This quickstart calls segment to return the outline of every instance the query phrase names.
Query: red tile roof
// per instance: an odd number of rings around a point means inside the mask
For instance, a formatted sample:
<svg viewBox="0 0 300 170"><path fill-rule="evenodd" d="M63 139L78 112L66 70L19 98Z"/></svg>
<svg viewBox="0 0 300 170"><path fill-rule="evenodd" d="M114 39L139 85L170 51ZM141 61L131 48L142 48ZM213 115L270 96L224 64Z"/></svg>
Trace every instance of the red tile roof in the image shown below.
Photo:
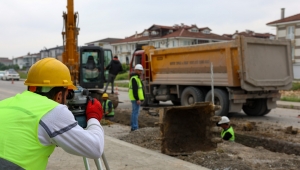
<svg viewBox="0 0 300 170"><path fill-rule="evenodd" d="M232 38L235 34L241 35L246 37L250 37L263 38L269 38L271 36L275 36L274 34L266 33L258 33L251 31L249 32L237 32L233 34L225 34L221 35L224 37L228 37Z"/></svg>
<svg viewBox="0 0 300 170"><path fill-rule="evenodd" d="M198 27L195 25L190 26L184 25L177 25L173 27L169 26L165 26L157 25L153 24L148 30L149 30L154 27L156 27L166 29L173 30L173 32L169 34L162 36L141 36L141 33L137 34L137 38L136 35L133 35L122 40L115 42L111 43L114 44L129 42L141 41L150 40L161 39L166 38L177 37L181 37L200 38L206 39L225 40L230 40L232 39L222 36L218 35L213 33L207 34L202 33L201 31L205 29L207 29L211 30L211 29L207 27L199 28L199 32L191 32L187 30L193 27Z"/></svg>
<svg viewBox="0 0 300 170"><path fill-rule="evenodd" d="M290 16L285 18L270 22L271 23L267 23L267 25L270 25L275 24L288 22L295 21L300 21L300 13L292 16Z"/></svg>

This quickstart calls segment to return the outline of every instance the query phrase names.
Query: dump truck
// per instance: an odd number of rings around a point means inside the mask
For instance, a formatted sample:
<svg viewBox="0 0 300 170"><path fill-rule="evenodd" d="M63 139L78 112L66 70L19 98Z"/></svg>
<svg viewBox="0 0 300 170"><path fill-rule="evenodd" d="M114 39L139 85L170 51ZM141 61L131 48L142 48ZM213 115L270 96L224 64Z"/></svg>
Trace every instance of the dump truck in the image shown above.
<svg viewBox="0 0 300 170"><path fill-rule="evenodd" d="M268 114L272 109L276 108L276 101L280 99L280 90L289 90L292 86L293 75L291 55L291 42L287 40L272 40L239 36L231 41L202 44L182 47L160 49L156 49L152 46L143 46L141 50L136 50L133 55L130 64L131 73L135 64L142 64L144 68L144 72L141 76L144 85L145 97L143 105L157 104L161 101L171 101L175 105L180 105L184 106L199 102L210 101L214 98L213 102L222 108L214 113L219 116L224 116L231 112L240 112L242 109L247 115L254 116L262 116Z"/></svg>

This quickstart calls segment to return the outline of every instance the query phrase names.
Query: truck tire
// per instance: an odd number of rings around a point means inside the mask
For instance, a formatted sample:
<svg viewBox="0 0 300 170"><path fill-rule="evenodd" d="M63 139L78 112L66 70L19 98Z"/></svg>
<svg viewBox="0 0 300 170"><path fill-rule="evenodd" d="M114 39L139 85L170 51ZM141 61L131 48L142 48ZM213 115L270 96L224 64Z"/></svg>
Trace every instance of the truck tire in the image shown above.
<svg viewBox="0 0 300 170"><path fill-rule="evenodd" d="M221 107L221 109L216 111L215 114L215 115L220 116L226 116L228 114L229 110L229 99L228 95L226 91L221 89L214 89L214 104L216 105L220 105ZM207 94L205 98L205 101L212 101L212 90L210 90Z"/></svg>
<svg viewBox="0 0 300 170"><path fill-rule="evenodd" d="M141 106L148 106L149 104L149 97L145 96L144 95L144 99L141 103Z"/></svg>
<svg viewBox="0 0 300 170"><path fill-rule="evenodd" d="M268 107L267 106L266 99L248 99L246 105L243 106L243 111L249 116L262 116L268 114L271 110L266 108Z"/></svg>
<svg viewBox="0 0 300 170"><path fill-rule="evenodd" d="M190 105L197 102L203 102L204 100L204 96L202 91L194 87L190 86L188 87L186 87L183 91L181 95L181 99L180 101L182 106L185 106Z"/></svg>
<svg viewBox="0 0 300 170"><path fill-rule="evenodd" d="M271 112L272 109L267 109L265 112L260 115L260 116L264 116Z"/></svg>
<svg viewBox="0 0 300 170"><path fill-rule="evenodd" d="M178 100L172 100L171 102L174 104L172 105L179 106L181 105L181 102Z"/></svg>

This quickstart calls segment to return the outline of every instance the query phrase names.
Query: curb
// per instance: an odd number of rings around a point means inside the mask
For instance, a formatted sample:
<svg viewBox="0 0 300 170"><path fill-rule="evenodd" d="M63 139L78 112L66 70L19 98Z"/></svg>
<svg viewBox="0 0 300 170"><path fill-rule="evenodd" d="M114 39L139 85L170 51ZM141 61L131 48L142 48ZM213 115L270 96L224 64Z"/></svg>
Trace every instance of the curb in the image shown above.
<svg viewBox="0 0 300 170"><path fill-rule="evenodd" d="M291 104L292 105L289 105L277 104L277 108L281 108L288 109L300 110L300 106L296 106Z"/></svg>

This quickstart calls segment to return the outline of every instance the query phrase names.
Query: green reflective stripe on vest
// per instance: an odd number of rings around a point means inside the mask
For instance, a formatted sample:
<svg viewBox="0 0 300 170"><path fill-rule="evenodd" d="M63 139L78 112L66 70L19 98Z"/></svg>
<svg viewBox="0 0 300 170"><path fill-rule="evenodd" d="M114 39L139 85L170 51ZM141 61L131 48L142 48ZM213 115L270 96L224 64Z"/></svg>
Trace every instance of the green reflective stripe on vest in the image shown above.
<svg viewBox="0 0 300 170"><path fill-rule="evenodd" d="M129 96L129 99L132 100L136 100L134 97L132 87L132 79L135 79L137 83L138 87L138 94L139 100L144 100L144 96L142 83L140 79L139 79L137 75L136 76L132 76L129 83L129 94L128 92Z"/></svg>
<svg viewBox="0 0 300 170"><path fill-rule="evenodd" d="M233 141L235 141L235 136L233 128L230 126L230 128L225 131L223 130L222 129L221 136L223 138L227 132L231 134L233 136L228 140Z"/></svg>
<svg viewBox="0 0 300 170"><path fill-rule="evenodd" d="M114 116L114 109L113 105L111 101L107 99L106 102L103 101L102 105L103 107L105 103L105 109L105 111L104 109L105 113L109 111L109 108L108 103L111 102L112 106L112 111L106 116Z"/></svg>
<svg viewBox="0 0 300 170"><path fill-rule="evenodd" d="M38 138L38 126L41 118L47 113L59 104L47 98L31 92L26 91L21 94L17 94L16 96L6 99L0 102L0 133L1 131L0 140L0 157L13 163L27 170L46 169L48 158L54 150L55 145L45 146L41 144Z"/></svg>

